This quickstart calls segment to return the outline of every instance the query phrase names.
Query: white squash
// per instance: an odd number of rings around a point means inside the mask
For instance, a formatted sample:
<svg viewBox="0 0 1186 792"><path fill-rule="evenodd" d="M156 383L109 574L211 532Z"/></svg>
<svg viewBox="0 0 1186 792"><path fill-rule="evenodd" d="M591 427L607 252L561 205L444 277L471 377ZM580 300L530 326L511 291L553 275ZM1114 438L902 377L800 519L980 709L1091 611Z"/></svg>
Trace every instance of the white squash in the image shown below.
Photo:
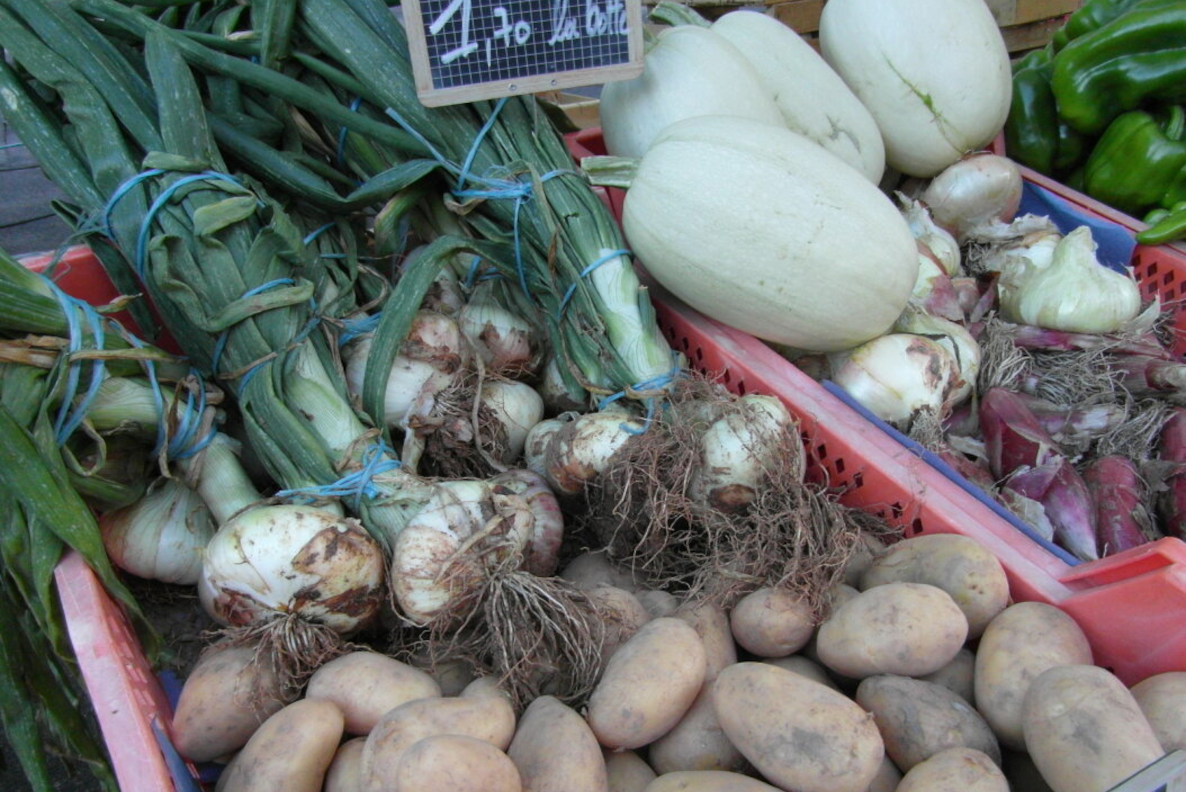
<svg viewBox="0 0 1186 792"><path fill-rule="evenodd" d="M753 66L781 112L785 126L817 143L855 168L876 184L882 179L885 163L885 150L880 130L872 115L841 78L803 38L782 22L765 14L747 10L737 10L725 14L714 22L711 29L734 45Z"/></svg>
<svg viewBox="0 0 1186 792"><path fill-rule="evenodd" d="M704 314L766 340L808 351L826 352L851 348L887 331L907 304L916 278L919 254L907 224L890 199L856 170L806 138L783 127L741 118L719 116L688 119L666 128L643 158L625 199L623 222L627 239L643 265L663 286Z"/></svg>
<svg viewBox="0 0 1186 792"><path fill-rule="evenodd" d="M728 41L705 28L683 25L663 29L645 56L644 73L630 80L610 82L602 89L598 113L608 154L629 157L642 157L657 134L669 124L686 118L704 115L735 115L773 123L781 123L781 114L748 61Z"/></svg>
<svg viewBox="0 0 1186 792"><path fill-rule="evenodd" d="M983 148L1004 126L1011 100L1011 75L1009 55L998 26L984 0L828 0L820 19L821 54L868 108L882 131L888 166L909 176L932 177L967 153Z"/></svg>

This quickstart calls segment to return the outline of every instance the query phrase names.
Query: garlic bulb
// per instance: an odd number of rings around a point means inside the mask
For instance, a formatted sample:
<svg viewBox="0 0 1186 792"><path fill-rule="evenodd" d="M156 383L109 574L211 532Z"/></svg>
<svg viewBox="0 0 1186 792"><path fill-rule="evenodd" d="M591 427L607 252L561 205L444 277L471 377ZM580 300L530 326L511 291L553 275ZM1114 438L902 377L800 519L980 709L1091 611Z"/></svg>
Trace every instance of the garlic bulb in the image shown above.
<svg viewBox="0 0 1186 792"><path fill-rule="evenodd" d="M311 622L323 624L345 636L367 625L377 615L384 600L384 560L382 551L357 520L340 517L318 508L294 505L277 505L254 508L238 514L222 526L207 545L198 591L200 602L208 614L222 625L243 626L290 613Z"/></svg>
<svg viewBox="0 0 1186 792"><path fill-rule="evenodd" d="M202 566L202 553L216 529L213 517L199 493L177 480L161 478L151 485L143 497L131 505L104 513L99 520L104 545L111 559L118 567L138 577L169 583L191 585L198 582Z"/></svg>
<svg viewBox="0 0 1186 792"><path fill-rule="evenodd" d="M900 428L908 428L914 419L924 412L943 418L948 406L949 391L958 374L953 356L939 343L923 336L905 333L889 333L865 343L843 356L843 361L834 365L833 381L842 388L856 401L881 419Z"/></svg>
<svg viewBox="0 0 1186 792"><path fill-rule="evenodd" d="M1100 264L1095 256L1096 246L1089 227L1081 226L1065 236L1055 247L1049 264L1045 266L1031 259L1025 261L1000 282L1000 303L1002 317L1011 322L1070 332L1095 333L1115 333L1140 313L1141 298L1138 286L1131 274L1122 274Z"/></svg>

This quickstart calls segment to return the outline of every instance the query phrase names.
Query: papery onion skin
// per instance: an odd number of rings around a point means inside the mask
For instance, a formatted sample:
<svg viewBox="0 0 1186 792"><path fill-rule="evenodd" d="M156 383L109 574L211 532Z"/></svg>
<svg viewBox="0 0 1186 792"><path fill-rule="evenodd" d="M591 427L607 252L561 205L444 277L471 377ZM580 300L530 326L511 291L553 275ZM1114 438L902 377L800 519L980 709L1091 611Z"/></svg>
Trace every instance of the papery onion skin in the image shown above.
<svg viewBox="0 0 1186 792"><path fill-rule="evenodd" d="M940 344L925 337L906 333L890 333L869 341L852 351L834 372L833 380L858 402L883 420L899 426L906 425L923 410L929 410L942 417L947 402L949 389L957 374L954 358Z"/></svg>
<svg viewBox="0 0 1186 792"><path fill-rule="evenodd" d="M1020 204L1023 186L1020 170L1013 161L1000 155L979 152L968 155L939 173L922 193L921 200L930 210L933 221L961 240L971 229L996 222L1009 222L1016 214Z"/></svg>
<svg viewBox="0 0 1186 792"><path fill-rule="evenodd" d="M198 583L202 566L202 551L216 531L214 520L200 495L180 481L162 478L136 503L103 514L99 519L104 545L113 562L122 569L141 578L182 585L192 585Z"/></svg>
<svg viewBox="0 0 1186 792"><path fill-rule="evenodd" d="M219 623L226 626L243 626L284 614L295 614L309 621L323 624L346 636L368 625L378 614L384 599L385 561L381 550L357 520L339 517L313 507L290 505L260 507L240 514L221 527L207 547L198 592L204 610Z"/></svg>
<svg viewBox="0 0 1186 792"><path fill-rule="evenodd" d="M527 544L524 570L540 576L554 576L558 568L561 546L564 535L564 519L559 503L542 476L528 469L514 469L498 475L490 480L491 485L507 487L526 501L534 518L531 535Z"/></svg>

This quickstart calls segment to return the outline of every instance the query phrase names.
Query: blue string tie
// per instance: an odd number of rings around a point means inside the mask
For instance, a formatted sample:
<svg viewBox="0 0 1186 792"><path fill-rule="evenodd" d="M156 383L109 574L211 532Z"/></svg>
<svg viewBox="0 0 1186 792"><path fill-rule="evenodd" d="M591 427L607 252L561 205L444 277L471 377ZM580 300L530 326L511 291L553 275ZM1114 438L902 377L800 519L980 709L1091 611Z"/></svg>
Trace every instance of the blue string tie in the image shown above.
<svg viewBox="0 0 1186 792"><path fill-rule="evenodd" d="M631 251L624 249L619 249L610 252L597 259L582 270L578 277L578 281L583 279L599 267L608 262L623 256L634 256ZM557 321L561 318L568 303L574 294L578 284L579 283L575 282L569 286L564 295L556 314Z"/></svg>
<svg viewBox="0 0 1186 792"><path fill-rule="evenodd" d="M342 321L343 330L340 334L338 340L339 346L343 346L362 335L375 331L381 319L382 313L378 312L367 316L346 319Z"/></svg>
<svg viewBox="0 0 1186 792"><path fill-rule="evenodd" d="M355 511L359 510L363 497L374 498L379 496L383 493L374 483L373 479L377 476L400 467L400 462L394 458L394 451L383 441L368 446L363 455L360 468L330 484L318 485L282 490L276 493L276 497L283 499L298 499L310 503L318 500L351 498Z"/></svg>
<svg viewBox="0 0 1186 792"><path fill-rule="evenodd" d="M348 133L347 127L343 126L340 129L337 142L336 159L341 164L344 160L344 149ZM353 112L357 112L361 104L361 97L355 97L348 107Z"/></svg>
<svg viewBox="0 0 1186 792"><path fill-rule="evenodd" d="M55 439L59 446L64 445L76 429L81 425L96 397L104 378L106 364L100 357L92 361L90 379L87 389L78 403L74 404L80 383L82 363L76 360L70 362L62 401L54 422ZM68 295L48 278L45 279L63 310L67 320L69 338L67 350L70 355L83 351L83 330L80 325L79 314L81 313L89 327L95 350L104 350L104 319L90 304Z"/></svg>
<svg viewBox="0 0 1186 792"><path fill-rule="evenodd" d="M664 389L679 377L683 376L683 369L677 366L670 371L656 376L633 385L628 388L605 397L598 402L598 411L634 392L646 393L645 392ZM654 417L655 397L651 396L643 400L646 405L647 412L642 429L636 429L625 423L619 425L622 430L633 435L640 435L645 433Z"/></svg>

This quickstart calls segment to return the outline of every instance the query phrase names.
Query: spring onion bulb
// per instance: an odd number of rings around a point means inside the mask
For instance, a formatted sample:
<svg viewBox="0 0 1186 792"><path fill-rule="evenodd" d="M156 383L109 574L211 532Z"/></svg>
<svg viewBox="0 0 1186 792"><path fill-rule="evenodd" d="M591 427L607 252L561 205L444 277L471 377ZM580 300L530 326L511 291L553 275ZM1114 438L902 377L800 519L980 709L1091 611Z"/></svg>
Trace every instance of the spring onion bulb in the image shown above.
<svg viewBox="0 0 1186 792"><path fill-rule="evenodd" d="M964 315L963 310L951 279L943 268L929 252L920 249L918 276L907 306L918 306L927 313L955 320L961 320Z"/></svg>
<svg viewBox="0 0 1186 792"><path fill-rule="evenodd" d="M529 434L528 446L532 446L533 463L538 465L541 458L545 477L554 492L562 496L573 496L582 492L585 486L608 468L614 455L645 429L643 422L617 410L606 410L581 416L556 428L549 424L539 431L550 434L542 450L532 443L533 439Z"/></svg>
<svg viewBox="0 0 1186 792"><path fill-rule="evenodd" d="M1096 245L1088 226L1080 226L1057 242L1048 265L1044 266L1029 258L1000 282L1000 301L1002 317L1008 321L1051 329L1085 333L1109 333L1118 331L1141 312L1141 297L1137 283L1130 273L1121 273L1101 265L1095 255Z"/></svg>
<svg viewBox="0 0 1186 792"><path fill-rule="evenodd" d="M728 512L742 510L753 501L770 471L784 469L776 466L780 456L789 450L801 453L793 417L779 399L769 396L750 394L740 398L736 404L737 408L712 423L701 437L701 459L690 489L694 498L719 510ZM805 466L800 460L795 466L801 475Z"/></svg>
<svg viewBox="0 0 1186 792"><path fill-rule="evenodd" d="M588 408L588 393L581 388L574 394L565 383L560 371L557 356L551 355L544 366L540 381L537 387L549 414L558 414L570 411L585 412Z"/></svg>
<svg viewBox="0 0 1186 792"><path fill-rule="evenodd" d="M534 518L529 503L510 488L481 481L458 480L440 483L421 511L414 516L396 539L390 569L391 587L401 615L411 623L423 625L452 612L475 594L492 570L503 564L519 567L523 562L524 552L532 536Z"/></svg>
<svg viewBox="0 0 1186 792"><path fill-rule="evenodd" d="M434 397L449 387L466 367L469 359L468 348L457 321L438 312L420 311L416 315L409 333L393 363L385 394L384 418L390 426L401 426L413 411L429 411ZM352 342L345 354L346 383L350 393L357 398L362 391L367 359L374 338L369 333Z"/></svg>
<svg viewBox="0 0 1186 792"><path fill-rule="evenodd" d="M542 477L546 477L548 461L548 454L551 447L552 438L569 423L577 418L578 413L568 412L554 418L546 419L535 424L529 431L525 441L524 454L524 467Z"/></svg>
<svg viewBox="0 0 1186 792"><path fill-rule="evenodd" d="M936 175L921 195L921 201L930 211L935 223L947 229L960 241L980 227L1010 222L1019 208L1023 185L1019 168L1011 159L993 154L980 152L965 156Z"/></svg>
<svg viewBox="0 0 1186 792"><path fill-rule="evenodd" d="M945 347L930 338L907 333L889 333L872 340L841 356L834 368L833 381L842 388L855 400L878 417L899 428L907 429L924 412L941 419L948 409L949 390L958 377L955 360Z"/></svg>
<svg viewBox="0 0 1186 792"><path fill-rule="evenodd" d="M380 548L358 521L310 506L270 505L242 511L219 529L207 546L198 591L201 605L214 620L225 626L242 627L289 615L329 628L342 635L349 635L368 625L378 614L384 599L384 558Z"/></svg>
<svg viewBox="0 0 1186 792"><path fill-rule="evenodd" d="M539 576L554 576L558 569L561 545L564 533L564 523L560 505L543 477L529 470L520 468L507 471L490 479L491 486L504 487L525 500L534 520L525 551L524 570Z"/></svg>
<svg viewBox="0 0 1186 792"><path fill-rule="evenodd" d="M503 464L512 464L522 456L529 431L543 418L544 407L542 399L531 385L511 380L490 380L482 383L479 394L480 402L486 413L495 423L494 439L497 455ZM483 436L487 433L483 428Z"/></svg>
<svg viewBox="0 0 1186 792"><path fill-rule="evenodd" d="M200 495L177 479L158 478L148 489L143 497L131 505L104 513L98 518L104 544L109 556L118 567L141 578L175 584L192 585L198 582L202 566L202 551L216 531L214 520Z"/></svg>
<svg viewBox="0 0 1186 792"><path fill-rule="evenodd" d="M461 330L481 359L487 371L511 378L524 378L533 374L540 365L540 336L527 320L503 306L496 297L495 290L498 282L490 280L479 283L458 315L458 322Z"/></svg>

